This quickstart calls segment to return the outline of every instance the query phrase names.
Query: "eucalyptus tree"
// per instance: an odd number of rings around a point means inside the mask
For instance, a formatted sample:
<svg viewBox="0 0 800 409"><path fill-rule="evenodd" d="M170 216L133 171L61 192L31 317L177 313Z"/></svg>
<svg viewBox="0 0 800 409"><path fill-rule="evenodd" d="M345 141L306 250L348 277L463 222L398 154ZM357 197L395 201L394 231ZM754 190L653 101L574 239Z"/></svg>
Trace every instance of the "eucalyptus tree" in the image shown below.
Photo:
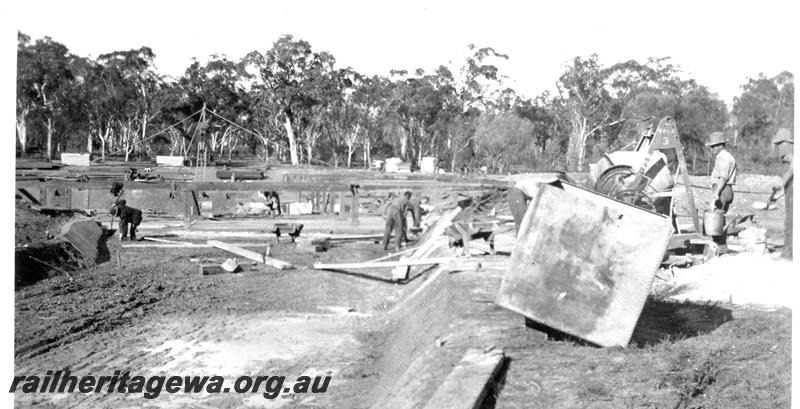
<svg viewBox="0 0 800 409"><path fill-rule="evenodd" d="M319 79L331 70L335 61L332 55L324 52L320 53L313 52L311 46L307 41L296 39L290 35L282 35L264 55L254 50L242 59L247 72L255 72L255 77L250 91L256 94L252 101L252 109L260 111L259 117L279 123L283 126L286 135L291 163L295 165L299 164L298 147L299 142L296 130L309 126L312 122L310 116L311 107L319 103Z"/></svg>
<svg viewBox="0 0 800 409"><path fill-rule="evenodd" d="M61 107L61 103L69 93L69 88L73 79L73 74L70 65L74 58L66 46L47 37L32 42L29 36L18 32L17 65L17 96L16 123L17 137L21 145L23 154L27 153L30 120L33 116L42 123L45 129L46 159L52 159L54 152L54 136L57 124L56 118Z"/></svg>
<svg viewBox="0 0 800 409"><path fill-rule="evenodd" d="M148 123L156 116L160 114L160 108L152 103L153 95L161 85L161 77L154 71L153 62L155 55L150 47L139 47L141 48L124 51L115 51L98 56L97 61L102 67L100 75L100 80L108 95L107 106L112 112L111 116L115 121L118 140L117 145L124 153L124 158L127 162L139 143L147 139Z"/></svg>

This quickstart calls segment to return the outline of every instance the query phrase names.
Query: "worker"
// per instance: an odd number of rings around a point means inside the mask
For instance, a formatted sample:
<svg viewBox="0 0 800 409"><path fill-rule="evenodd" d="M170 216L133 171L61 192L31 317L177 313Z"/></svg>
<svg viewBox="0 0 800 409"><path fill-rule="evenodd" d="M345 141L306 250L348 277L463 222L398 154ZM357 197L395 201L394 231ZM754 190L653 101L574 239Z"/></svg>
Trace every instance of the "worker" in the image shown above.
<svg viewBox="0 0 800 409"><path fill-rule="evenodd" d="M539 189L539 185L543 183L550 183L559 182L573 184L575 183L567 176L565 167L556 167L554 177L550 178L535 177L518 180L515 184L509 191L507 200L515 223L515 231L519 232L520 226L531 200Z"/></svg>
<svg viewBox="0 0 800 409"><path fill-rule="evenodd" d="M282 214L279 196L277 192L273 191L268 191L264 193L268 215L274 216L278 216Z"/></svg>
<svg viewBox="0 0 800 409"><path fill-rule="evenodd" d="M781 186L776 186L777 189L782 188L784 192L785 204L784 244L781 256L785 259L792 260L793 242L792 243L793 230L793 165L793 135L789 129L783 128L778 130L773 141L777 155L781 162L788 165L781 179Z"/></svg>
<svg viewBox="0 0 800 409"><path fill-rule="evenodd" d="M706 144L710 149L714 158L713 170L711 175L712 183L712 194L709 206L710 209L717 210L727 213L733 200L733 186L736 182L737 169L734 157L725 149L727 141L722 132L715 132L710 135L709 140ZM720 236L712 236L712 240L718 245L718 250L720 254L727 252L726 237L724 233Z"/></svg>
<svg viewBox="0 0 800 409"><path fill-rule="evenodd" d="M385 209L384 214L386 221L383 239L381 243L384 250L388 250L388 243L393 230L396 244L396 251L399 251L402 243L406 243L408 241L405 234L405 230L406 224L404 220L412 194L410 191L406 191L403 195L390 202Z"/></svg>
<svg viewBox="0 0 800 409"><path fill-rule="evenodd" d="M136 240L136 230L142 220L142 211L138 209L127 206L125 199L119 201L111 208L110 213L112 216L116 216L120 218L119 224L120 234L120 240L125 241L128 235L128 231L130 231L130 238L132 241Z"/></svg>

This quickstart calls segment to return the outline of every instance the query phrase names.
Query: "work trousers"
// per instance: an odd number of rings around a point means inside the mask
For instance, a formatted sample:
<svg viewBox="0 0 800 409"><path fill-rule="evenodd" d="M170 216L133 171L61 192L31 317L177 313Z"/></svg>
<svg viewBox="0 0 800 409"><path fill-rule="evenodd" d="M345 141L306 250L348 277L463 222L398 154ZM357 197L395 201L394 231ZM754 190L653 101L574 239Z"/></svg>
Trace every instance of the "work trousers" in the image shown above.
<svg viewBox="0 0 800 409"><path fill-rule="evenodd" d="M129 222L127 221L119 221L120 235L121 239L126 238L130 233L130 239L135 241L136 237L136 232L137 228L141 221L140 219Z"/></svg>
<svg viewBox="0 0 800 409"><path fill-rule="evenodd" d="M394 207L392 207L387 210L385 228L383 238L381 243L385 251L388 247L388 243L394 229L394 234L396 246L396 251L399 251L401 243L405 240L405 228L406 224L405 220L405 216L401 210Z"/></svg>
<svg viewBox="0 0 800 409"><path fill-rule="evenodd" d="M719 199L714 202L715 210L722 210L727 213L733 200L733 190L731 185L726 184L724 188L721 190ZM718 245L726 247L727 239L727 235L723 233L723 235L719 236L712 236L712 241ZM712 189L716 189L716 185L712 185Z"/></svg>
<svg viewBox="0 0 800 409"><path fill-rule="evenodd" d="M413 227L415 228L419 228L421 224L421 207L419 206L412 206L411 209L412 216L413 222Z"/></svg>
<svg viewBox="0 0 800 409"><path fill-rule="evenodd" d="M530 199L521 189L514 187L509 190L508 197L508 202L510 210L514 219L515 227L515 231L518 233L522 221L529 205Z"/></svg>

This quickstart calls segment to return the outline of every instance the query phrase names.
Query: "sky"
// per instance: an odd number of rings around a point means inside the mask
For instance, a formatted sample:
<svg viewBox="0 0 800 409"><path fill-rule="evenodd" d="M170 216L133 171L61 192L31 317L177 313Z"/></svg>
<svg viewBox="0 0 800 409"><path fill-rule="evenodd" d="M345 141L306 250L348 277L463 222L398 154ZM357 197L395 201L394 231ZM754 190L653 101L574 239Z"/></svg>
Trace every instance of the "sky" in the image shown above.
<svg viewBox="0 0 800 409"><path fill-rule="evenodd" d="M78 55L95 57L106 52L150 46L155 52L158 72L179 77L194 58L204 63L211 53L237 60L253 49L264 53L284 33L309 41L314 50L333 53L339 67L349 66L362 73L388 75L390 69L434 69L441 64L457 64L467 56L467 44L493 48L511 58L498 64L507 84L528 98L553 89L556 81L572 58L597 53L603 65L633 59L643 62L649 57L671 57L670 61L731 104L748 78L763 73L770 77L796 66L796 53L787 52L786 42L797 37L794 27L796 6L785 0L763 0L756 2L671 1L667 2L631 1L556 1L551 2L475 1L282 1L124 1L15 1L12 16L17 29L36 39L48 35Z"/></svg>

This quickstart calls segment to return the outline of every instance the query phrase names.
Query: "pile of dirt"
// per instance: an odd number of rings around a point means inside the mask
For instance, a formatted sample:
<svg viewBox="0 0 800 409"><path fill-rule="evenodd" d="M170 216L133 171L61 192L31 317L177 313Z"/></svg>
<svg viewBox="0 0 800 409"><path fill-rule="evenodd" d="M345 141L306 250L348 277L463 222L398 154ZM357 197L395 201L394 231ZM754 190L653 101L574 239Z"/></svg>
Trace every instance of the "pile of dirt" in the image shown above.
<svg viewBox="0 0 800 409"><path fill-rule="evenodd" d="M17 199L15 206L15 245L22 246L40 242L52 242L59 233L60 226L70 220L70 216L66 215L45 215L32 209L29 205Z"/></svg>

